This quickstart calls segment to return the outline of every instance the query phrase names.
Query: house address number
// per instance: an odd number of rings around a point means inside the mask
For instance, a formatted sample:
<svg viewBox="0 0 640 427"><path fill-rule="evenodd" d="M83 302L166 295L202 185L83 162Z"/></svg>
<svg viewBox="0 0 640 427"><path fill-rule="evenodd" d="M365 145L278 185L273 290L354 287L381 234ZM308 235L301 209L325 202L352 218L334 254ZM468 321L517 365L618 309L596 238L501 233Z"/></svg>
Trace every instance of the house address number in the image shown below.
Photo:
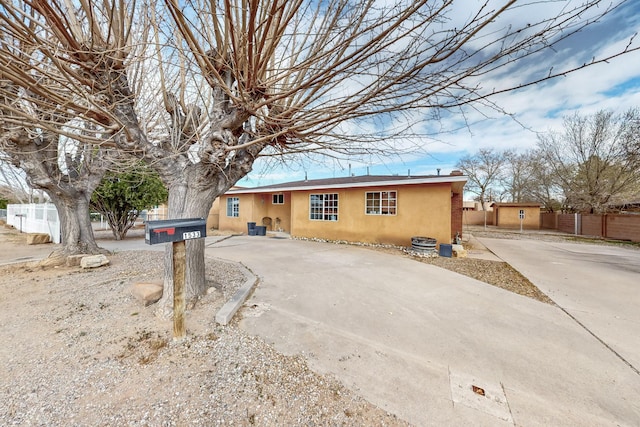
<svg viewBox="0 0 640 427"><path fill-rule="evenodd" d="M186 240L200 238L201 236L201 232L199 231L191 231L189 232L184 232L183 235L183 240Z"/></svg>

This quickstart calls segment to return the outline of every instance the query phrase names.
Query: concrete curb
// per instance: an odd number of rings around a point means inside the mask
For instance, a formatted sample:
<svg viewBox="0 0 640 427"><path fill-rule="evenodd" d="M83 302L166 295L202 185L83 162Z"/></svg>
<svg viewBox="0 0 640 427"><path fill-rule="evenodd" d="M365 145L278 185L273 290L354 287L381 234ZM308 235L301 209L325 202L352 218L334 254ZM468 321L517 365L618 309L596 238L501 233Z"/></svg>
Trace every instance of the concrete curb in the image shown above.
<svg viewBox="0 0 640 427"><path fill-rule="evenodd" d="M36 258L26 257L23 259L19 259L0 262L0 267L11 266L22 264L35 263L42 261L47 258Z"/></svg>
<svg viewBox="0 0 640 427"><path fill-rule="evenodd" d="M220 310L215 314L215 322L221 325L226 326L244 303L253 290L255 285L258 283L258 278L248 269L240 263L235 263L236 262L221 259L221 261L233 263L237 265L246 277L246 279L242 286L237 290L230 300L226 302Z"/></svg>

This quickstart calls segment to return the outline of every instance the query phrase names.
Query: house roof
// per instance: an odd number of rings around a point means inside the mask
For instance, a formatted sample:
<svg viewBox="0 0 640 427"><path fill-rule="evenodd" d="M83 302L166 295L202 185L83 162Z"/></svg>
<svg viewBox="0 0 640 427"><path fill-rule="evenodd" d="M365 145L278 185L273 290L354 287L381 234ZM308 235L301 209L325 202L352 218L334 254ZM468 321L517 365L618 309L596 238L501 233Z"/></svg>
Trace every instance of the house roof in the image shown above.
<svg viewBox="0 0 640 427"><path fill-rule="evenodd" d="M250 188L238 188L229 190L226 194L267 193L290 191L350 188L378 186L391 186L425 184L448 183L460 183L463 185L467 181L467 177L463 175L441 175L413 176L366 175L362 176L357 176L334 178L310 180L297 181L265 186Z"/></svg>
<svg viewBox="0 0 640 427"><path fill-rule="evenodd" d="M542 207L543 205L539 203L535 202L512 203L495 202L494 202L489 206L496 207Z"/></svg>

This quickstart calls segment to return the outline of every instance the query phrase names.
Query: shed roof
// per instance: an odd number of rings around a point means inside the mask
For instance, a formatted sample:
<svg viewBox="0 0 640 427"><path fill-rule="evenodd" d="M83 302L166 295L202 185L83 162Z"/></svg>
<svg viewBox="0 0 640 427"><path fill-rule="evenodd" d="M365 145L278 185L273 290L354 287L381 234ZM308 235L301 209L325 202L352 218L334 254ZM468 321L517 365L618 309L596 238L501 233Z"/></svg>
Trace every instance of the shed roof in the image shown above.
<svg viewBox="0 0 640 427"><path fill-rule="evenodd" d="M538 207L540 208L544 206L540 203L534 202L512 203L494 202L489 206L498 208L503 207Z"/></svg>

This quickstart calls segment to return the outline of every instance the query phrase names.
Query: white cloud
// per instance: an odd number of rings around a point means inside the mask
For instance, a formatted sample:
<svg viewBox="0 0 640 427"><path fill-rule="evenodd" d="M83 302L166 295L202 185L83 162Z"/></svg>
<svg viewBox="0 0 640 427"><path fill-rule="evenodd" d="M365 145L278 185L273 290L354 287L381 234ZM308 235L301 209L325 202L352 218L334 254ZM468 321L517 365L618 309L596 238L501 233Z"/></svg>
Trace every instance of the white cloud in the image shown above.
<svg viewBox="0 0 640 427"><path fill-rule="evenodd" d="M432 138L407 137L402 146L407 147L422 145L428 155L418 156L414 153L400 157L359 159L350 161L332 161L316 166L313 161L308 161L294 172L281 169L261 172L261 184L304 178L304 169L314 178L337 176L346 176L348 163L352 163L352 172L362 174L368 165L372 173L405 173L410 168L412 174L433 174L438 167L446 174L453 168L458 157L485 147L500 149L516 148L521 149L533 148L537 141L536 133L562 126L562 116L578 111L582 114L591 114L604 108L620 112L632 107L640 107L640 51L614 59L609 64L597 64L566 76L490 98L494 102L515 118L511 118L480 104L465 109L465 121L471 125L467 129L462 117L454 112L443 114L440 122L426 122L421 124L424 132L440 132ZM504 70L490 78L485 76L481 82L484 88L499 88L512 85L528 76L546 74L552 66L554 71L570 69L596 58L607 56L624 49L633 33L640 32L640 3L630 2L601 23L593 26L562 42L555 51L509 67L510 74L504 74ZM570 7L578 2L546 2L531 1L527 8L517 9L510 15L505 15L515 25L538 20L549 13L549 7ZM352 122L342 125L345 132L354 131ZM468 18L468 12L455 15L460 22Z"/></svg>

